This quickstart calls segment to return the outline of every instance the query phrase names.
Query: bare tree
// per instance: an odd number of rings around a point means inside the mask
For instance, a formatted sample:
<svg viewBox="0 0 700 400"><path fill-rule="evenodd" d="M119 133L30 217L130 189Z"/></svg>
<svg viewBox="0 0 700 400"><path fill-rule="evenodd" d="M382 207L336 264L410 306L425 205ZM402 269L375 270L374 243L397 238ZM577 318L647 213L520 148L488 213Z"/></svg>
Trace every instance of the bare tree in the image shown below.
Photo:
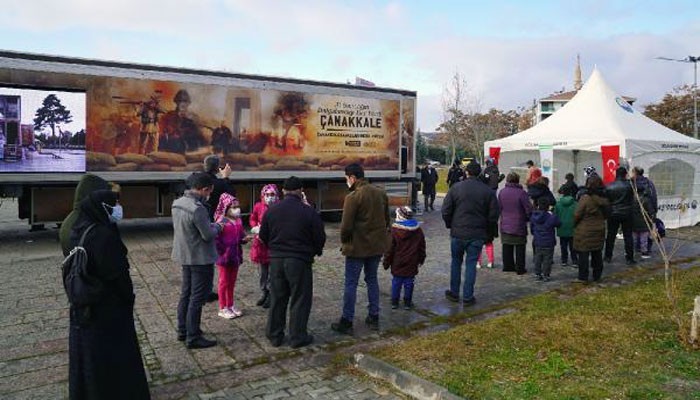
<svg viewBox="0 0 700 400"><path fill-rule="evenodd" d="M464 121L467 113L468 95L468 86L466 81L459 72L456 71L449 83L443 88L442 101L443 121L437 129L441 134L443 141L447 142L448 146L451 151L451 160L456 159L457 148L463 141L463 137L465 133L465 126Z"/></svg>

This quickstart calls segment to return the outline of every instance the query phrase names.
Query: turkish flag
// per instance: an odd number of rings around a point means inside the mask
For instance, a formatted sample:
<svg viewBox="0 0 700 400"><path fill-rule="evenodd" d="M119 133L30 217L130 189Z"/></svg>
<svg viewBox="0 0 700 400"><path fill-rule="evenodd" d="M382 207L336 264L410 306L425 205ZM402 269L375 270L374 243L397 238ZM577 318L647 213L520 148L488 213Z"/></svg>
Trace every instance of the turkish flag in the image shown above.
<svg viewBox="0 0 700 400"><path fill-rule="evenodd" d="M489 147L489 156L494 160L494 164L498 166L499 160L501 147Z"/></svg>
<svg viewBox="0 0 700 400"><path fill-rule="evenodd" d="M619 166L619 154L620 152L619 145L614 145L610 146L601 146L601 151L603 167L603 180L605 184L615 181L616 171Z"/></svg>

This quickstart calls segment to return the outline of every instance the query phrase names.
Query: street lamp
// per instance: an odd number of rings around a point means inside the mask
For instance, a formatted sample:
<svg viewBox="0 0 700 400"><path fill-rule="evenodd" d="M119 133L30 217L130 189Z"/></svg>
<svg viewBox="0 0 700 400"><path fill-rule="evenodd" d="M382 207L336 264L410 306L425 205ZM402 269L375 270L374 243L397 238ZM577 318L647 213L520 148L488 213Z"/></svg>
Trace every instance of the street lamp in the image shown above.
<svg viewBox="0 0 700 400"><path fill-rule="evenodd" d="M700 56L689 56L683 59L675 59L663 57L655 57L658 59L662 60L679 62L690 63L694 63L694 76L693 95L694 109L693 118L694 138L698 140L698 110L697 87L697 64L700 60Z"/></svg>

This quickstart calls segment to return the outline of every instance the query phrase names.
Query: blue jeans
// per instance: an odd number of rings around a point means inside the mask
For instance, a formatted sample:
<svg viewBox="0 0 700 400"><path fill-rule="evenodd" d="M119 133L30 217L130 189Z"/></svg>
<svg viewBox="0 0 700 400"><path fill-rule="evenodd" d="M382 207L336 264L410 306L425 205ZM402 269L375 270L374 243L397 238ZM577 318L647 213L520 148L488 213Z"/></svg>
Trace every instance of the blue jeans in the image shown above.
<svg viewBox="0 0 700 400"><path fill-rule="evenodd" d="M392 303L398 303L400 298L401 288L404 287L404 299L406 304L412 303L412 295L414 287L415 277L411 277L393 276L392 281L391 297Z"/></svg>
<svg viewBox="0 0 700 400"><path fill-rule="evenodd" d="M364 278L367 288L368 297L369 303L368 308L370 316L378 316L379 312L379 288L377 274L378 267L381 256L373 256L362 258L346 257L345 268L345 282L343 302L343 318L349 321L353 321L355 312L356 294L358 284L361 272L364 268Z"/></svg>
<svg viewBox="0 0 700 400"><path fill-rule="evenodd" d="M464 301L471 300L474 296L474 287L476 279L476 266L479 253L485 241L479 239L460 239L452 236L451 241L451 254L452 258L451 265L450 290L454 295L458 296L460 292L461 278L461 268L463 261L465 264L465 278L462 292Z"/></svg>

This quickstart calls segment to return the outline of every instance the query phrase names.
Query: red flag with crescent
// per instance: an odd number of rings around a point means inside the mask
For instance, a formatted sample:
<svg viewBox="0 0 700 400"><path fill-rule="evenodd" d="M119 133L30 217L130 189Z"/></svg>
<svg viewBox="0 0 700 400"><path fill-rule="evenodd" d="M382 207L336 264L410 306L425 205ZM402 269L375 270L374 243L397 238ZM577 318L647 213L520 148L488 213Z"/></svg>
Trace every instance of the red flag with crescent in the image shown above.
<svg viewBox="0 0 700 400"><path fill-rule="evenodd" d="M614 145L610 146L601 146L601 151L603 166L603 180L605 184L615 181L616 171L619 166L619 162L620 152L619 145Z"/></svg>
<svg viewBox="0 0 700 400"><path fill-rule="evenodd" d="M489 147L489 156L494 160L494 164L498 166L499 160L501 147Z"/></svg>

